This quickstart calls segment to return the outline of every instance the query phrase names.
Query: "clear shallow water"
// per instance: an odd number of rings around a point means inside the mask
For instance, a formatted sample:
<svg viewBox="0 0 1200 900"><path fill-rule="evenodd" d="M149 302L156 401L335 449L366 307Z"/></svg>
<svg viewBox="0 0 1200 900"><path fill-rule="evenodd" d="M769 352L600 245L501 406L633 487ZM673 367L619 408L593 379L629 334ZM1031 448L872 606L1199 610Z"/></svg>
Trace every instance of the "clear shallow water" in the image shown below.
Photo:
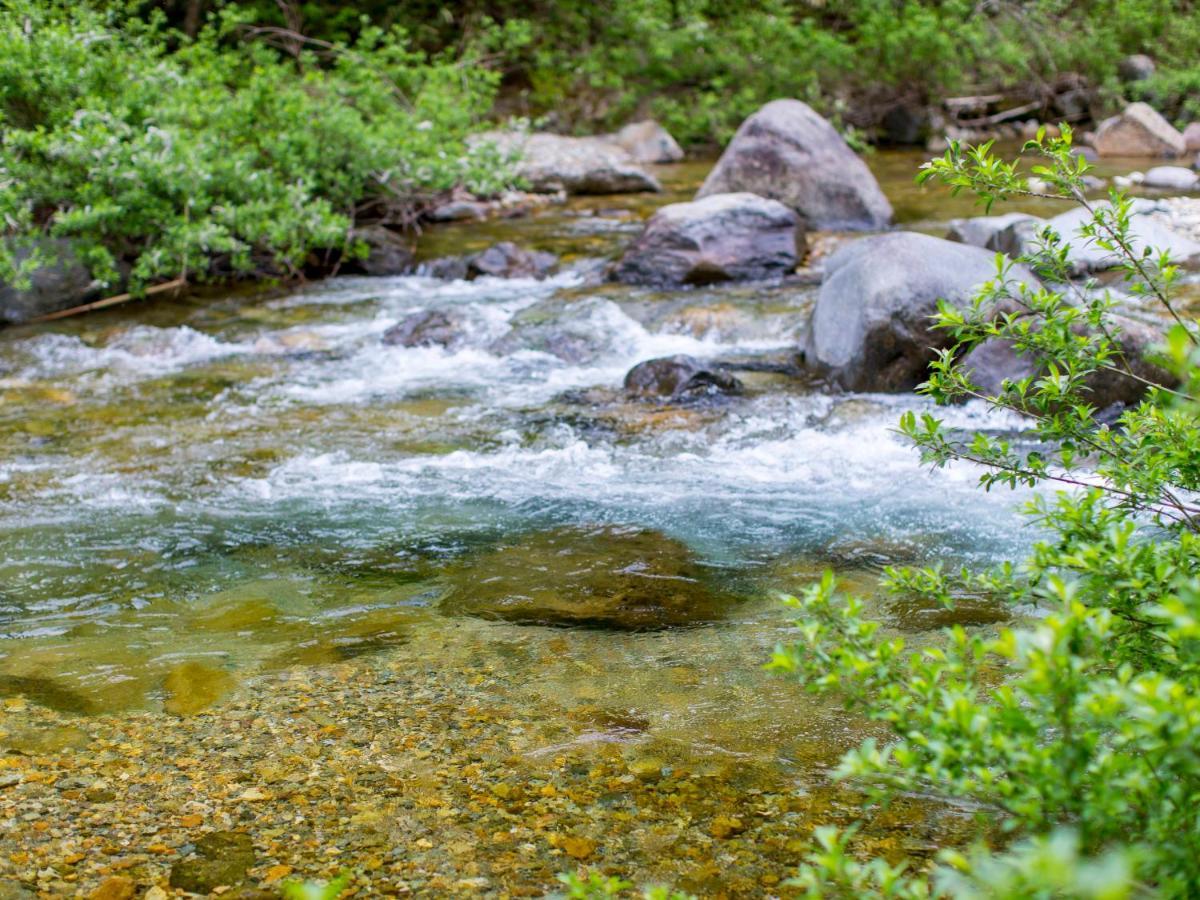
<svg viewBox="0 0 1200 900"><path fill-rule="evenodd" d="M329 639L380 650L401 624L436 630L453 622L437 612L447 570L509 538L561 526L638 526L685 543L730 598L731 617L757 621L766 647L783 623L772 597L831 562L859 570L893 559L985 562L1014 555L1029 539L1009 495L981 495L968 468L928 473L892 431L900 412L923 405L914 397L828 396L786 376L746 372L747 396L707 409L626 403L618 389L626 370L641 360L678 352L714 358L785 360L799 341L813 294L812 287L735 288L662 294L619 286L586 286L586 267L570 260L618 248L650 205L680 198L704 171L691 163L669 171L664 197L592 198L514 222L447 228L426 236L427 255L506 237L559 245L566 271L548 280L438 282L425 278L337 279L281 294L254 294L136 307L0 335L0 689L46 692L47 702L89 711L158 705L165 671L195 654L247 675ZM385 347L381 334L410 311L453 308L467 326L455 350ZM907 154L875 158L889 188L912 199ZM724 640L715 626L652 637L668 645ZM964 427L1013 427L968 406L946 414ZM563 335L572 340L569 360L548 352Z"/></svg>
<svg viewBox="0 0 1200 900"><path fill-rule="evenodd" d="M1016 557L1031 539L1011 494L981 494L969 466L928 473L893 431L901 411L925 407L917 397L827 395L790 376L744 370L745 395L713 407L676 407L626 402L619 389L626 370L641 360L676 353L731 360L785 363L800 341L814 288L760 286L667 293L587 283L585 258L615 251L651 205L682 197L704 167L677 168L663 197L593 198L518 221L444 229L427 235L427 256L507 238L555 249L568 261L565 272L549 280L442 283L420 278L339 279L286 292L199 297L0 333L0 695L20 695L58 715L191 741L199 727L170 714L193 711L177 688L183 672L217 673L215 729L224 705L273 697L278 674L384 665L436 697L460 683L469 703L504 702L512 729L525 729L518 770L574 778L562 760L691 772L724 786L683 804L692 840L711 842L708 803L751 804L761 791L808 795L813 809L854 808L855 798L815 794L826 766L870 729L760 668L790 626L777 598L832 566L869 594L884 562L986 563ZM553 628L450 615L439 606L450 590L467 591L499 547L530 561L530 584L554 567L541 534L580 534L575 558L586 559L597 526L650 529L667 553L684 546L723 613L698 626L643 632ZM382 333L409 311L452 308L467 326L455 350L385 347ZM757 877L778 872L821 816L809 812L767 822L781 833L745 842ZM877 614L919 644L945 621L936 610L877 600ZM928 825L924 808L878 827L905 835L905 852L920 852L949 825ZM513 767L510 743L458 747L447 732L447 746L503 773ZM650 838L620 864L633 876L668 871ZM956 426L1010 429L1017 424L968 406L943 412ZM882 156L873 163L906 172L884 186L908 193L908 160ZM599 834L616 826L599 807L582 812ZM966 622L987 624L996 611L967 610ZM720 871L688 883L729 885ZM367 692L371 703L407 702ZM551 853L545 873L564 868Z"/></svg>

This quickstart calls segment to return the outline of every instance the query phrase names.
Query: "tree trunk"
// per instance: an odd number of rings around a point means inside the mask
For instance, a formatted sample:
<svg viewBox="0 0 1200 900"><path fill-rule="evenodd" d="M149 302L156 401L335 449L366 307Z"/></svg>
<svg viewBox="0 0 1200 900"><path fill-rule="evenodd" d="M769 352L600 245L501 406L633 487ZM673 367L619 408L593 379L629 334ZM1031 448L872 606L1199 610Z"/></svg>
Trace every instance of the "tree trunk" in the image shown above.
<svg viewBox="0 0 1200 900"><path fill-rule="evenodd" d="M183 28L186 35L191 38L195 38L199 32L203 16L205 4L205 0L187 0L184 19Z"/></svg>

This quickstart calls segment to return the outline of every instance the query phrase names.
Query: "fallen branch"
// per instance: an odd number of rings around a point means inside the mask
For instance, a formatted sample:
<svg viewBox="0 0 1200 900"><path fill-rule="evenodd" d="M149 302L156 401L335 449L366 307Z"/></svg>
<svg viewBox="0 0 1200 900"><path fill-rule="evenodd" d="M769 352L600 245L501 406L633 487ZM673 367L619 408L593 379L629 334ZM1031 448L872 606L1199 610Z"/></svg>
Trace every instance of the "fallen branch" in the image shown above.
<svg viewBox="0 0 1200 900"><path fill-rule="evenodd" d="M43 315L29 320L32 324L55 320L121 304L135 298L132 293L124 293L67 309ZM180 289L187 286L186 278L179 278L146 289L143 295L150 295Z"/></svg>

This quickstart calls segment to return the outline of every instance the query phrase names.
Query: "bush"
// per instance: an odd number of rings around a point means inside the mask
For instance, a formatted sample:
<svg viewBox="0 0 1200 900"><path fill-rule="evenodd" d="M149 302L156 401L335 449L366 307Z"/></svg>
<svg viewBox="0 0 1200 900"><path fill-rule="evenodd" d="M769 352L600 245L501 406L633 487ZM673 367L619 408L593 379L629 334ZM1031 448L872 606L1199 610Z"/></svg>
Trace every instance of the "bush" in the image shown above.
<svg viewBox="0 0 1200 900"><path fill-rule="evenodd" d="M470 58L428 57L409 48L404 32L364 28L353 44L305 44L293 60L260 42L244 40L243 16L230 9L172 53L167 49L181 40L155 15L148 21L59 0L2 0L0 8L0 202L8 238L0 250L0 280L14 278L14 252L41 234L68 239L99 279L112 287L127 278L134 291L155 280L255 274L294 275L314 249L349 250L351 223L363 218L404 225L432 198L461 183L483 194L498 189L505 170L484 151L468 152L463 139L492 101L497 77Z"/></svg>
<svg viewBox="0 0 1200 900"><path fill-rule="evenodd" d="M956 628L946 631L944 645L909 654L900 638L883 638L855 598L841 596L831 575L790 602L799 612L799 640L778 650L771 666L802 678L812 690L838 692L853 707L890 727L893 740L884 747L870 741L844 757L837 775L862 785L876 801L902 791L921 791L967 800L979 811L979 846L966 853L946 851L932 872L852 859L851 835L825 830L797 880L819 896L1184 897L1200 895L1200 520L1200 329L1179 315L1171 295L1176 273L1167 259L1130 250L1128 200L1115 194L1109 206L1093 206L1086 237L1122 256L1128 289L1159 304L1175 321L1162 352L1181 385L1152 390L1144 402L1105 425L1089 403L1088 378L1102 368L1131 377L1109 317L1115 303L1108 292L1069 286L1064 243L1050 232L1029 258L1053 289L1031 290L1008 279L1005 261L967 313L943 306L937 323L958 337L958 347L941 354L923 391L941 402L980 396L992 407L1026 414L1042 449L1022 452L1002 438L949 433L935 416L905 416L900 427L934 466L965 459L984 466L983 486L1067 486L1054 497L1037 496L1029 511L1047 532L1029 560L985 573L891 569L890 590L923 594L951 607L960 597L988 595L1039 615L993 637ZM1013 167L994 158L986 147L968 152L955 145L923 173L994 201L1029 191ZM988 338L1006 340L1035 363L1036 375L1005 383L998 394L985 397L956 362L964 350ZM1084 163L1071 158L1069 129L1063 139L1026 145L1048 161L1032 170L1059 196L1082 204Z"/></svg>

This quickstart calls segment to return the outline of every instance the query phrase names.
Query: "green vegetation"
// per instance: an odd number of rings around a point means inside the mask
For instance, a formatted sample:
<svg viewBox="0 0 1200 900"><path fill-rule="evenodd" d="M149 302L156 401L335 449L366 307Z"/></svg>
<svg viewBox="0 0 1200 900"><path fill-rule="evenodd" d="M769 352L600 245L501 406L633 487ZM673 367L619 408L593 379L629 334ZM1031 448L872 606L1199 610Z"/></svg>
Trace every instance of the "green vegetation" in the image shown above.
<svg viewBox="0 0 1200 900"><path fill-rule="evenodd" d="M852 834L825 829L797 881L818 896L889 897L1188 897L1200 892L1200 579L1200 363L1200 329L1177 314L1171 295L1176 272L1165 258L1131 250L1127 200L1115 194L1110 205L1090 206L1089 235L1124 261L1125 290L1161 305L1173 319L1161 362L1179 377L1178 388L1157 390L1109 426L1089 403L1089 380L1099 374L1132 377L1110 318L1116 302L1108 291L1068 288L1065 248L1059 236L1046 232L1038 251L1026 259L1052 287L1033 290L1010 280L1006 261L967 313L943 306L937 323L957 336L959 346L941 354L923 391L942 402L983 395L957 362L964 350L984 340L1004 339L1036 363L1037 375L1004 383L1000 394L983 398L994 408L1026 414L1042 451L1023 451L1002 438L950 433L935 416L905 416L900 427L933 465L968 460L986 466L982 486L1065 485L1068 491L1031 501L1029 512L1048 532L1026 563L982 574L931 569L889 571L892 591L921 594L948 606L965 597L991 596L1038 615L993 636L952 628L938 646L910 653L900 639L883 637L855 598L841 596L831 575L789 603L798 610L800 638L776 653L772 668L795 674L814 690L837 692L853 708L889 726L894 740L883 747L871 741L845 756L838 772L880 803L898 792L919 791L954 799L979 816L979 846L965 853L946 851L928 876L878 860L864 864L852 858ZM968 152L956 145L922 173L992 201L1027 192L1023 178L983 147ZM1069 155L1070 131L1060 140L1031 142L1026 149L1046 158L1031 170L1063 198L1085 204L1080 178L1087 165Z"/></svg>
<svg viewBox="0 0 1200 900"><path fill-rule="evenodd" d="M407 224L430 199L462 183L484 195L502 185L505 171L487 151L468 152L463 139L491 103L498 76L478 63L472 47L453 57L429 57L411 48L402 31L363 28L352 42L301 46L294 58L246 35L247 10L230 7L190 40L180 41L158 14L145 21L118 11L44 0L4 0L0 7L0 207L10 239L0 250L0 280L10 280L31 239L42 234L68 239L95 275L112 288L127 280L135 291L149 283L182 276L195 280L232 275L295 275L315 251L352 251L351 225L361 221ZM39 262L37 253L24 262L26 269Z"/></svg>
<svg viewBox="0 0 1200 900"><path fill-rule="evenodd" d="M451 4L427 2L339 4L314 0L278 4L272 0L245 0L256 20L334 40L346 40L360 28L359 14L378 25L403 27L425 50L440 52L502 27L508 39L498 47L491 64L504 75L504 107L534 117L549 115L556 126L587 133L621 125L635 115L655 115L684 143L723 141L758 105L781 96L797 96L858 129L871 131L894 103L922 104L960 93L1012 92L1014 105L1032 103L1035 110L1056 116L1053 100L1061 76L1082 75L1099 106L1110 104L1121 92L1116 65L1125 54L1148 52L1159 62L1157 77L1135 88L1176 118L1199 114L1194 49L1200 42L1200 12L1192 0L1085 0L1005 0L983 4L968 0L845 0L833 4L797 0L624 0L614 4L581 0L472 0ZM175 21L182 22L188 8L213 6L193 0L171 6Z"/></svg>

